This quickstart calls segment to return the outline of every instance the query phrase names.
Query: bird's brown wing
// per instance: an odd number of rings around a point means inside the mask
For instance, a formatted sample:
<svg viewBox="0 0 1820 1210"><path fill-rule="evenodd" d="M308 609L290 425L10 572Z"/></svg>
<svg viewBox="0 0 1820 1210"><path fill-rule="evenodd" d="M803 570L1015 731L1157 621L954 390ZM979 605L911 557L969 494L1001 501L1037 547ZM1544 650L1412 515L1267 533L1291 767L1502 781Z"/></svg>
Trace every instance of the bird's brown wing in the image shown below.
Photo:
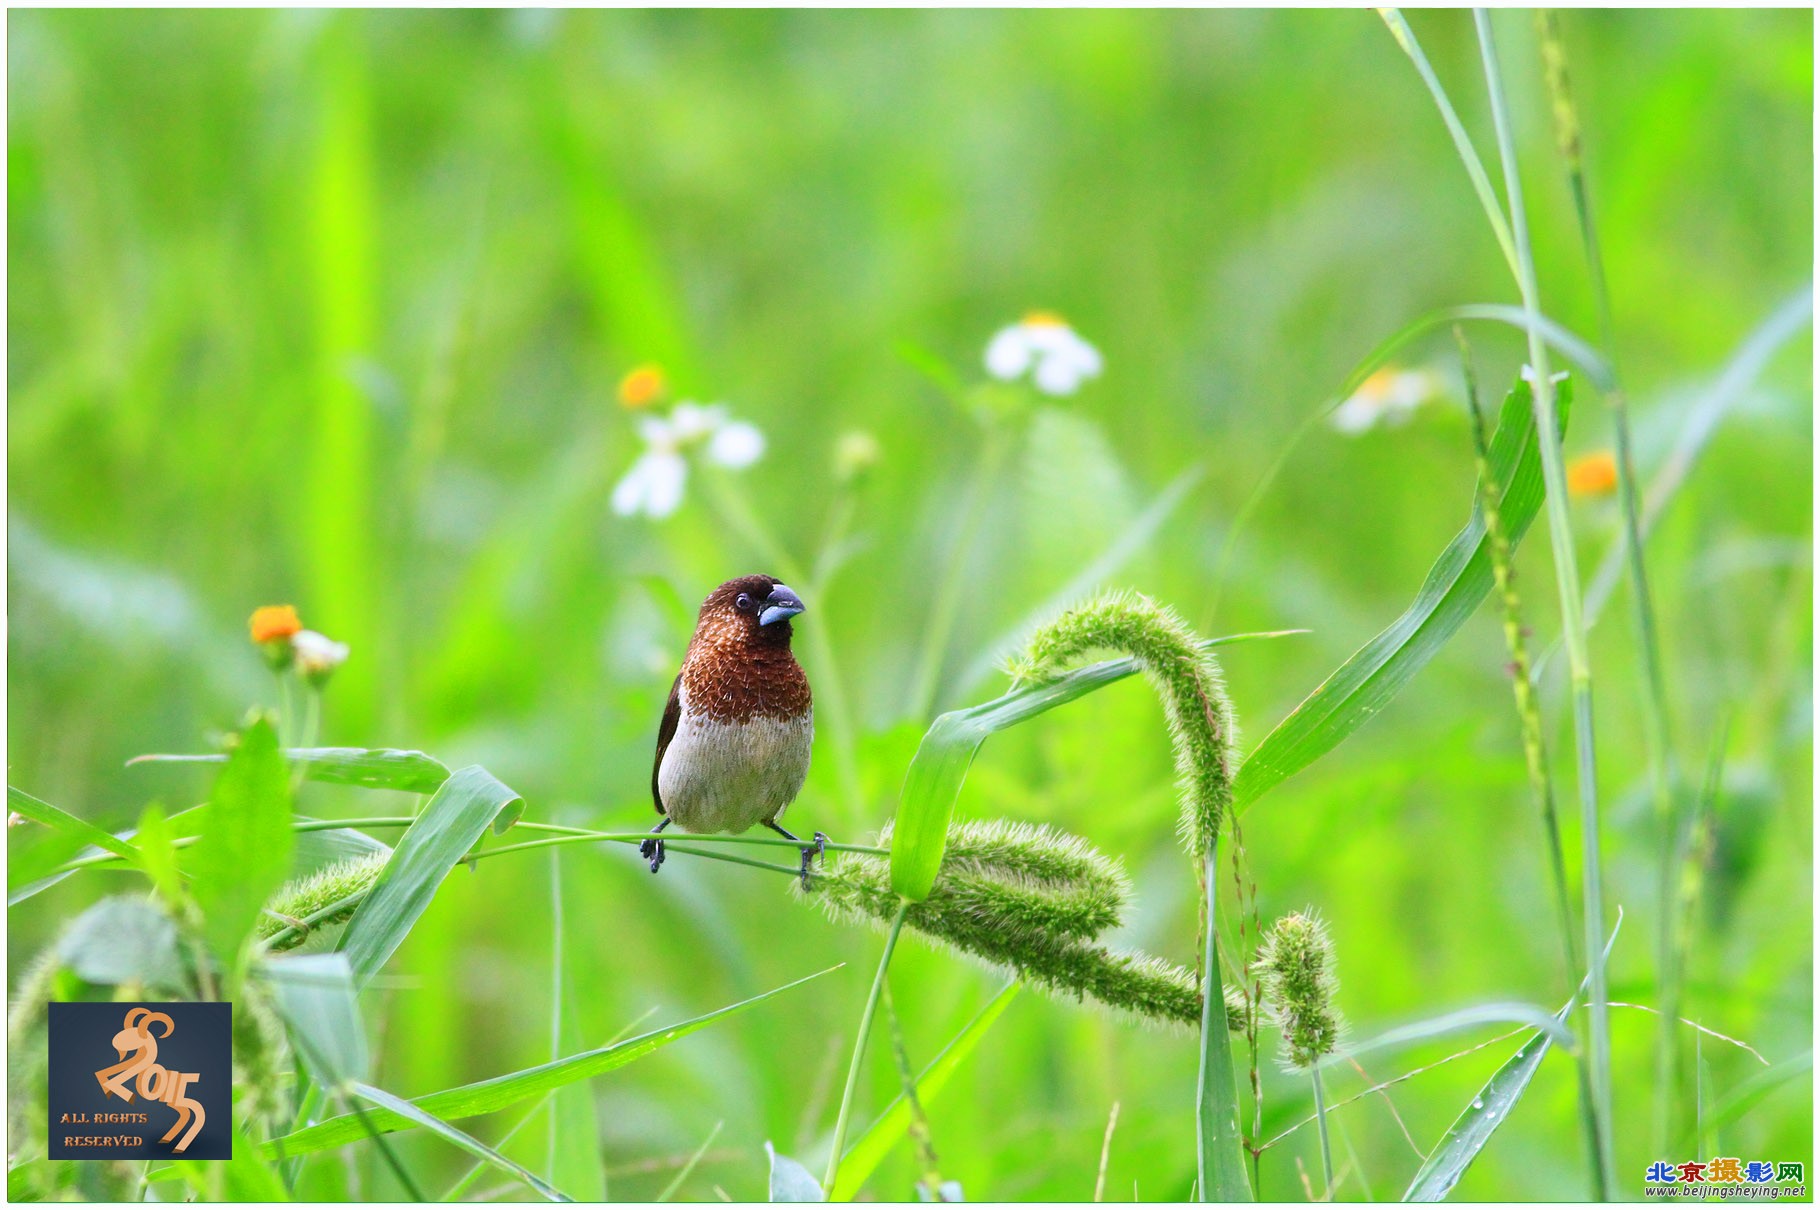
<svg viewBox="0 0 1820 1210"><path fill-rule="evenodd" d="M676 732L680 718L680 700L679 696L681 677L680 672L672 686L659 729L656 746L651 783L652 796L656 811L660 814L666 814L659 787L659 776L665 754Z"/></svg>

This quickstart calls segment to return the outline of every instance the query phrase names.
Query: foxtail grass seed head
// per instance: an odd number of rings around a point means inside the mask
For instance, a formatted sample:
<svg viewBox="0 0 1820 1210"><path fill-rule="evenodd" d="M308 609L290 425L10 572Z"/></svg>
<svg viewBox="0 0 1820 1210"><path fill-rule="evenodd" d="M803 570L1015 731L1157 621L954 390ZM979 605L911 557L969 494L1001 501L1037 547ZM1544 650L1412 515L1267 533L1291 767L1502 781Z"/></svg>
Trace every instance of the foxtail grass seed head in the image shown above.
<svg viewBox="0 0 1820 1210"><path fill-rule="evenodd" d="M361 897L371 890L390 856L385 850L342 859L281 887L268 903L258 923L258 937L262 940L286 934L271 947L274 952L282 952L300 946L312 932L343 923L352 917ZM341 905L328 916L312 922L307 929L296 929L291 922L305 921L336 905Z"/></svg>
<svg viewBox="0 0 1820 1210"><path fill-rule="evenodd" d="M1283 1059L1291 1068L1305 1071L1336 1049L1343 1026L1334 1002L1338 986L1333 947L1325 926L1312 912L1291 914L1276 921L1266 933L1255 958L1265 1006L1282 1035Z"/></svg>
<svg viewBox="0 0 1820 1210"><path fill-rule="evenodd" d="M1199 1025L1201 997L1194 973L1152 956L1115 952L1094 942L1100 933L1120 924L1130 887L1119 865L1080 839L1045 827L999 821L965 821L952 828L939 875L929 896L908 908L906 926L991 968L1016 975L1052 995L1093 1000L1120 1015L1148 1023L1193 1028ZM810 893L832 918L885 928L902 902L892 887L888 857L843 852L812 878ZM1243 1029L1243 999L1234 989L1227 995L1229 1025ZM890 830L887 825L879 844L889 846Z"/></svg>
<svg viewBox="0 0 1820 1210"><path fill-rule="evenodd" d="M1232 797L1235 732L1233 713L1217 660L1200 646L1197 637L1173 611L1140 594L1115 592L1069 612L1037 630L1009 670L1017 680L1043 679L1059 674L1067 664L1094 650L1113 650L1135 658L1162 701L1173 747L1181 799L1180 834L1191 855L1198 858L1210 851Z"/></svg>

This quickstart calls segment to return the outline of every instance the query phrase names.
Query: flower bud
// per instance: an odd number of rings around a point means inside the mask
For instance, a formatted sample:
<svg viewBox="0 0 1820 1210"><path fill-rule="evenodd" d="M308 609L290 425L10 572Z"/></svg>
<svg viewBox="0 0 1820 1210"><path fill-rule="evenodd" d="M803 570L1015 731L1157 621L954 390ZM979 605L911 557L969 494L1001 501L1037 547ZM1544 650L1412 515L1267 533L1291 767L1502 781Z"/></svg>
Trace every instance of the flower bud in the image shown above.
<svg viewBox="0 0 1820 1210"><path fill-rule="evenodd" d="M294 607L288 604L258 607L249 618L249 633L252 642L260 648L268 664L276 671L281 671L290 666L293 658L292 638L301 630L301 622Z"/></svg>
<svg viewBox="0 0 1820 1210"><path fill-rule="evenodd" d="M851 482L861 477L879 461L881 454L880 444L872 433L862 430L854 430L842 434L837 440L834 457L834 467L837 479L843 483Z"/></svg>
<svg viewBox="0 0 1820 1210"><path fill-rule="evenodd" d="M347 644L334 641L315 631L301 630L292 637L291 644L300 676L313 687L320 689L339 666L346 661L350 650Z"/></svg>

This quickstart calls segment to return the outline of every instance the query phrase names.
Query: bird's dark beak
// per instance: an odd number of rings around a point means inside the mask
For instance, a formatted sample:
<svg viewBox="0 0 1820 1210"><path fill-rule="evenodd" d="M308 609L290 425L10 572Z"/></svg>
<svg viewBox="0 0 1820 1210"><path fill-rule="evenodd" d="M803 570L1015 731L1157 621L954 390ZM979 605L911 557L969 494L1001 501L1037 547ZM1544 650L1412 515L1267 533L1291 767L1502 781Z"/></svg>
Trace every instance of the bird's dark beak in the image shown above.
<svg viewBox="0 0 1820 1210"><path fill-rule="evenodd" d="M804 612L806 608L790 587L780 584L775 586L766 599L766 606L759 615L759 621L763 627L788 619Z"/></svg>

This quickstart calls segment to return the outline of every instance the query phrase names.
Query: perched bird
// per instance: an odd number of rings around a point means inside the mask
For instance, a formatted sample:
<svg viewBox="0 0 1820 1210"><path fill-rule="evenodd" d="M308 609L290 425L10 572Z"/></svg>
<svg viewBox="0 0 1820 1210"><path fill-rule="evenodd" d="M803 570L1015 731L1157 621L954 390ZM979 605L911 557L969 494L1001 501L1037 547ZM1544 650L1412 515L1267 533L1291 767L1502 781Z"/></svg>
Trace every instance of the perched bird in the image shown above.
<svg viewBox="0 0 1820 1210"><path fill-rule="evenodd" d="M656 835L673 823L688 833L740 833L759 823L793 841L800 840L777 822L800 790L808 770L813 732L812 698L808 679L791 652L791 619L806 609L792 590L771 576L753 575L730 580L713 591L705 601L660 724L652 776L653 801L662 821L639 849L655 875L665 859L664 841ZM812 858L822 853L828 838L818 831L802 851L801 874L806 888Z"/></svg>

